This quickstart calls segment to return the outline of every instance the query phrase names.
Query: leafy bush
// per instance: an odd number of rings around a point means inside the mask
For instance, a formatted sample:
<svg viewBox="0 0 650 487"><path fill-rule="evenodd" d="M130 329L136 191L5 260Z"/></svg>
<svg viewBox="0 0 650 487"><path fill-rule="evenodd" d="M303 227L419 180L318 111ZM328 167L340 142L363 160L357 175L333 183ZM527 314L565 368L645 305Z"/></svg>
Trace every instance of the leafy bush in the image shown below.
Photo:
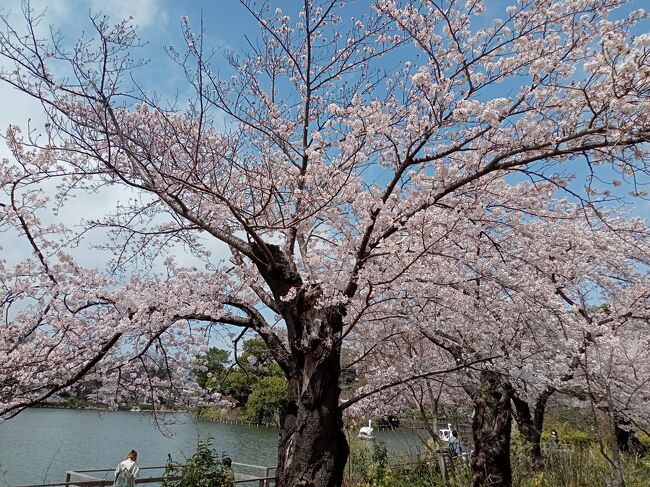
<svg viewBox="0 0 650 487"><path fill-rule="evenodd" d="M198 419L213 421L241 421L241 409L234 409L230 407L208 406L202 406L195 409L195 414Z"/></svg>
<svg viewBox="0 0 650 487"><path fill-rule="evenodd" d="M546 428L542 435L542 442L547 442L550 438L551 431L556 430L561 444L576 445L587 447L598 443L598 435L581 428L577 428L570 423L553 423Z"/></svg>
<svg viewBox="0 0 650 487"><path fill-rule="evenodd" d="M276 376L262 378L254 387L252 392L248 399L246 419L257 424L269 423L275 420L277 415L286 407L287 399L287 382L284 377Z"/></svg>
<svg viewBox="0 0 650 487"><path fill-rule="evenodd" d="M367 443L369 442L350 439L350 454L346 471L346 476L344 484L347 487L464 487L470 484L463 482L458 482L453 478L445 484L436 466L423 462L418 462L411 464L403 464L391 465L385 444L378 442Z"/></svg>
<svg viewBox="0 0 650 487"><path fill-rule="evenodd" d="M382 484L374 484L388 487L454 487L457 485L452 482L444 483L442 478L437 470L426 464L422 463L412 465L401 465L390 467L385 473Z"/></svg>
<svg viewBox="0 0 650 487"><path fill-rule="evenodd" d="M274 360L270 351L262 339L255 338L243 341L243 352L235 363L230 363L228 351L215 348L211 348L206 354L197 356L199 364L194 372L198 385L203 388L223 394L235 402L237 406L242 407L246 406L251 395L260 382L269 377L284 377L284 373L280 367ZM269 383L261 385L266 388Z"/></svg>
<svg viewBox="0 0 650 487"><path fill-rule="evenodd" d="M168 455L168 461L165 467L164 479L161 483L161 487L232 487L232 477L226 470L223 465L223 455L218 454L211 446L211 438L205 440L199 439L196 452L192 456L181 463L173 461L171 455ZM175 477L180 477L180 479L174 480Z"/></svg>

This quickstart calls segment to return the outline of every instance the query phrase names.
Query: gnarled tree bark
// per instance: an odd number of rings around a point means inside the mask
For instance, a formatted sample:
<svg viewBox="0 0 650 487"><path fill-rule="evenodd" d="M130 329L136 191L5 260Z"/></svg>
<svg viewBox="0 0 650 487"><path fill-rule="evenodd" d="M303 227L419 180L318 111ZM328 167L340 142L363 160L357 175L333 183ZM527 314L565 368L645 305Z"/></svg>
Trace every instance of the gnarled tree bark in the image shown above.
<svg viewBox="0 0 650 487"><path fill-rule="evenodd" d="M288 381L288 398L286 410L282 414L276 480L277 487L337 487L341 485L349 450L343 427L342 410L339 403L340 391L339 380L341 373L340 340L345 312L344 306L323 307L317 304L322 292L318 285L305 285L296 269L294 261L275 245L267 244L263 247L253 244L253 251L259 259L257 266L272 292L279 311L286 323L289 352L284 370Z"/></svg>
<svg viewBox="0 0 650 487"><path fill-rule="evenodd" d="M509 383L498 373L491 371L481 371L479 383L472 397L475 409L472 426L474 437L474 451L471 462L473 472L472 487L512 487L512 477L510 461L510 445L512 412L511 407L512 389Z"/></svg>
<svg viewBox="0 0 650 487"><path fill-rule="evenodd" d="M319 361L303 373L297 371L289 380L289 397L288 406L282 418L278 456L277 485L281 487L334 487L342 484L344 470L349 450L343 430L342 413L338 405L340 392L338 381L340 366L338 354L334 354L324 360ZM305 361L314 363L314 356L306 356Z"/></svg>

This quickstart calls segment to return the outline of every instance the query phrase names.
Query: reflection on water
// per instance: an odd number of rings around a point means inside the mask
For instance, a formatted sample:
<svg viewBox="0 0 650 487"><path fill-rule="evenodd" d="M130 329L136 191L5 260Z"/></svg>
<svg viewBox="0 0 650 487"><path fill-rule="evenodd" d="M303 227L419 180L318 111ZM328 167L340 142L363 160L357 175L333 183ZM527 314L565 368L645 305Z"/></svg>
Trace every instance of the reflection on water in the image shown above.
<svg viewBox="0 0 650 487"><path fill-rule="evenodd" d="M151 414L144 412L107 412L48 409L31 409L10 420L0 422L0 485L32 484L63 481L67 469L108 468L117 465L131 448L138 451L138 462L141 466L164 465L169 453L177 460L191 455L196 445L197 438L210 436L217 451L223 451L237 462L269 466L276 465L277 431L269 428L199 421L184 413L178 413L161 415L159 423L155 422ZM391 451L406 454L418 451L418 439L407 432L378 432L377 440L386 442Z"/></svg>

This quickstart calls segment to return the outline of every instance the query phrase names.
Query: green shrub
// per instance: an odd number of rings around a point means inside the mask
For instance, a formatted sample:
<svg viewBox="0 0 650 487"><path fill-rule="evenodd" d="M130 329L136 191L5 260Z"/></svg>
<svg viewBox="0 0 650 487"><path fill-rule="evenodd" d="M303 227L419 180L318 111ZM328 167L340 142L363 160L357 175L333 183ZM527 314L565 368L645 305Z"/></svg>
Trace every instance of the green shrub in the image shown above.
<svg viewBox="0 0 650 487"><path fill-rule="evenodd" d="M435 462L422 462L391 464L385 444L378 442L371 442L349 438L350 454L346 468L344 486L349 487L469 487L471 475L468 466L458 460L448 469L449 478L446 484L442 478Z"/></svg>
<svg viewBox="0 0 650 487"><path fill-rule="evenodd" d="M240 408L221 407L211 406L202 406L197 408L194 413L197 418L202 420L221 421L242 421L242 409Z"/></svg>
<svg viewBox="0 0 650 487"><path fill-rule="evenodd" d="M226 470L223 466L223 455L218 454L211 446L211 438L205 440L199 439L196 452L189 458L182 462L175 462L169 454L168 461L165 467L164 479L161 483L161 487L228 487L232 486L231 478ZM173 480L176 477L182 477L179 479Z"/></svg>
<svg viewBox="0 0 650 487"><path fill-rule="evenodd" d="M73 409L85 409L91 405L87 399L74 396L69 396L71 397L66 398L65 407Z"/></svg>
<svg viewBox="0 0 650 487"><path fill-rule="evenodd" d="M450 481L445 484L439 473L435 468L423 463L419 463L414 465L393 466L386 473L384 477L385 487L454 487L459 484Z"/></svg>
<svg viewBox="0 0 650 487"><path fill-rule="evenodd" d="M387 448L382 442L368 442L352 441L350 445L350 452L347 471L349 485L357 487L388 487L392 484L387 483L389 479L385 478L389 469Z"/></svg>
<svg viewBox="0 0 650 487"><path fill-rule="evenodd" d="M553 423L547 426L542 434L542 442L548 442L552 430L556 430L561 444L578 445L585 447L598 444L599 438L597 434L576 427L569 423Z"/></svg>
<svg viewBox="0 0 650 487"><path fill-rule="evenodd" d="M258 424L264 424L273 422L286 406L288 396L287 393L287 380L283 377L275 376L261 378L254 387L247 401L247 407L246 420Z"/></svg>

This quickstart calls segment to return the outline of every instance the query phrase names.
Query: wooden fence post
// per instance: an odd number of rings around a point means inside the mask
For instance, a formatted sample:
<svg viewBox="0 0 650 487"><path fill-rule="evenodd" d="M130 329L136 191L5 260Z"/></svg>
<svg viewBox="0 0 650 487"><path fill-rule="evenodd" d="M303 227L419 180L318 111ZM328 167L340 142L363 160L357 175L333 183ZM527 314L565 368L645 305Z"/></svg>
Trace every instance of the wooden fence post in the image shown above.
<svg viewBox="0 0 650 487"><path fill-rule="evenodd" d="M438 462L439 467L443 481L444 485L447 485L448 479L446 460L445 456L443 451L439 450L437 450L436 454Z"/></svg>

